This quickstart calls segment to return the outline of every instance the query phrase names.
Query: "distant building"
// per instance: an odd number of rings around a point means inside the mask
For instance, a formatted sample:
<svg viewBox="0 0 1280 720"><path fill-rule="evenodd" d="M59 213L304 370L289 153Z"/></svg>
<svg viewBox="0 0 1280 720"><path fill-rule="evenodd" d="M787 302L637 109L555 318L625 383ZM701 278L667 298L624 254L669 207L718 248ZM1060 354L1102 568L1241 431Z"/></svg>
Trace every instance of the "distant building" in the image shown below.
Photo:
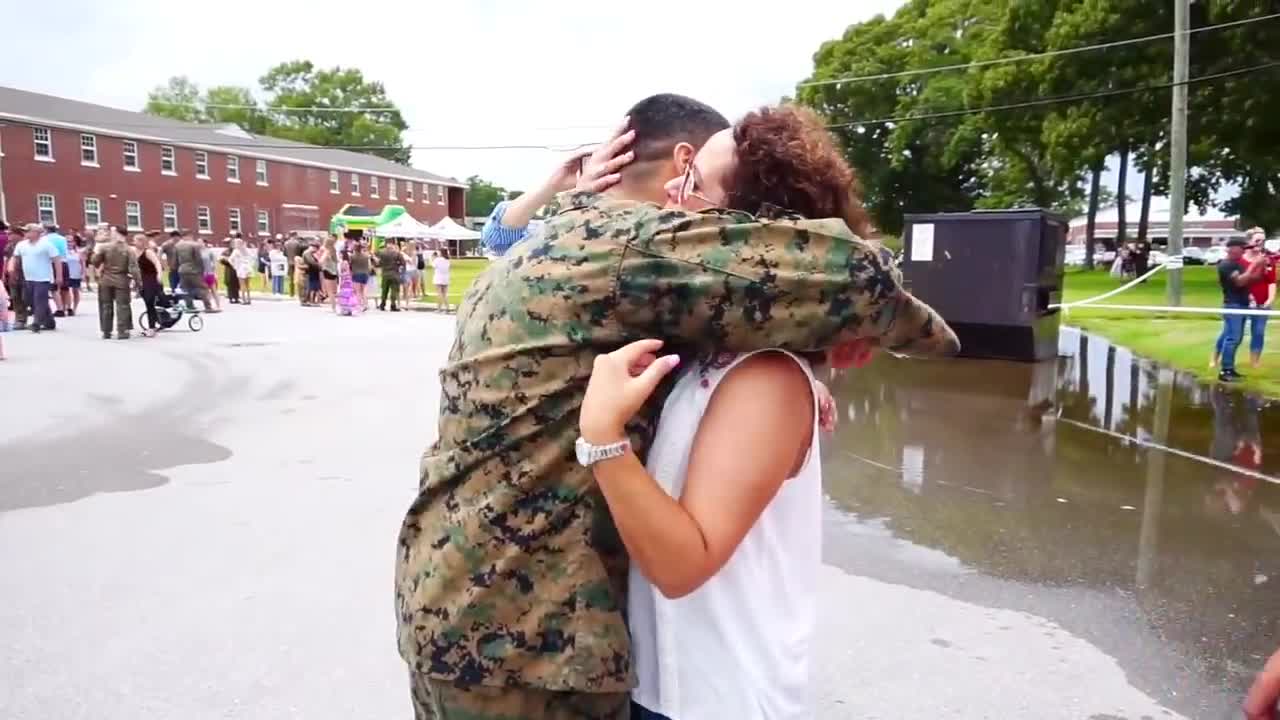
<svg viewBox="0 0 1280 720"><path fill-rule="evenodd" d="M218 240L235 231L261 237L294 230L327 230L331 216L346 203L360 204L376 210L387 204L401 204L418 220L432 224L447 216L464 218L466 185L456 180L394 163L371 155L252 135L233 125L219 126L193 124L0 86L0 216L11 222L40 221L75 230L106 221L136 230L187 228Z"/></svg>
<svg viewBox="0 0 1280 720"><path fill-rule="evenodd" d="M1193 206L1183 221L1184 245L1203 247L1220 244L1233 237L1244 237L1244 231L1237 229L1237 219L1212 208L1202 214ZM1167 243L1170 208L1168 198L1153 198L1149 214L1148 237L1154 245ZM1097 212L1094 241L1113 243L1118 233L1118 208L1112 207ZM1087 216L1081 216L1071 220L1068 235L1068 244L1084 244L1087 232ZM1132 240L1136 238L1141 208L1139 202L1126 206L1126 238Z"/></svg>

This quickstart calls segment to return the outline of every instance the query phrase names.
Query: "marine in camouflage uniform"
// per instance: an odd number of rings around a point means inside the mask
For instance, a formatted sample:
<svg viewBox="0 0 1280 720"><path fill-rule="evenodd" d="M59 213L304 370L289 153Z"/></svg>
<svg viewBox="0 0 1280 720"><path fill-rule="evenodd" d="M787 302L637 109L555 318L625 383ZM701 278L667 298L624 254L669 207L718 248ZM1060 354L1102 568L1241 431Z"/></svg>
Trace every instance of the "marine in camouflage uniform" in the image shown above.
<svg viewBox="0 0 1280 720"><path fill-rule="evenodd" d="M398 305L400 293L400 278L405 265L404 257L397 245L388 239L375 256L376 263L380 271L380 300L378 304L378 310L385 310L390 296L391 311L399 311Z"/></svg>
<svg viewBox="0 0 1280 720"><path fill-rule="evenodd" d="M129 339L132 324L130 280L141 286L141 275L139 265L134 251L122 236L114 233L111 242L97 244L90 262L99 271L98 303L101 329L104 339L110 339L113 316L115 320L117 335L121 339Z"/></svg>
<svg viewBox="0 0 1280 720"><path fill-rule="evenodd" d="M574 452L579 412L595 357L643 337L662 338L685 354L778 347L799 351L820 349L856 337L879 337L882 346L906 354L950 354L959 348L953 332L931 309L902 290L900 275L877 247L857 239L840 220L762 220L730 210L694 214L577 191L561 197L562 212L546 223L542 237L523 242L479 276L463 300L448 364L441 372L439 438L421 459L419 495L407 513L398 540L396 598L400 653L409 664L415 709L419 718L625 718L634 678L624 608L627 556L589 469L577 465ZM634 448L643 458L663 399L659 392L627 429Z"/></svg>

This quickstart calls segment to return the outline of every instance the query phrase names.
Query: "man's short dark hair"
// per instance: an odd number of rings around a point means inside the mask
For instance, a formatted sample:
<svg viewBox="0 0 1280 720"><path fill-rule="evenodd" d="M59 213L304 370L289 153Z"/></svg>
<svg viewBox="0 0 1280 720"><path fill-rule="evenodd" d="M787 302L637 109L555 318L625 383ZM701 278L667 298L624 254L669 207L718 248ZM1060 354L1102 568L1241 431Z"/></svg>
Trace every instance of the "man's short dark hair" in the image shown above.
<svg viewBox="0 0 1280 720"><path fill-rule="evenodd" d="M669 93L662 93L645 98L634 105L627 113L631 128L637 133L633 145L636 163L661 159L670 153L676 143L685 142L700 148L712 135L730 126L729 121L720 113L704 103L685 96Z"/></svg>

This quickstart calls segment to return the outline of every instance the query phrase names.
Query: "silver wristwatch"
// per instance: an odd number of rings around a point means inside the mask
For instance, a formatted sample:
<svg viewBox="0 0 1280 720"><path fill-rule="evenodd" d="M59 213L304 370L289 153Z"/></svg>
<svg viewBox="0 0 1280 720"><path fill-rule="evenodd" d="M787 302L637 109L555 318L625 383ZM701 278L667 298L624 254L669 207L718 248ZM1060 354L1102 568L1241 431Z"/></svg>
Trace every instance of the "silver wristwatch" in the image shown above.
<svg viewBox="0 0 1280 720"><path fill-rule="evenodd" d="M593 445L580 436L575 443L575 450L577 461L584 467L589 467L601 461L622 456L631 449L631 445L629 439L604 445Z"/></svg>

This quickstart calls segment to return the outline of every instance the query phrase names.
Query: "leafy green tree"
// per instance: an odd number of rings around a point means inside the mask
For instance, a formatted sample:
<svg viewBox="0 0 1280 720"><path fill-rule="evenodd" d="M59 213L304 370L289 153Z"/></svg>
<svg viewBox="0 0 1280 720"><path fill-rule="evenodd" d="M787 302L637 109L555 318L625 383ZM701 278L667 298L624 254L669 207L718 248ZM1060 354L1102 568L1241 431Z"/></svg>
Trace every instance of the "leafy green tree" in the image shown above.
<svg viewBox="0 0 1280 720"><path fill-rule="evenodd" d="M298 60L282 63L272 68L258 80L266 98L273 135L319 145L366 147L365 152L405 164L409 162L411 149L403 143L402 134L407 125L379 82L366 81L359 69L337 67L319 70L310 61ZM363 108L364 112L334 112L325 108ZM297 108L293 110L278 110L273 108Z"/></svg>
<svg viewBox="0 0 1280 720"><path fill-rule="evenodd" d="M291 61L273 67L259 80L262 102L258 101L251 89L235 86L215 86L202 93L198 85L184 76L175 77L150 93L144 111L151 114L195 123L234 123L250 133L327 146L343 146L405 164L409 162L411 150L404 142L403 131L408 128L399 111L387 96L383 84L365 80L360 70L342 68L318 69L309 61ZM362 112L329 111L324 108L364 108Z"/></svg>
<svg viewBox="0 0 1280 720"><path fill-rule="evenodd" d="M272 126L270 120L254 97L250 89L236 86L216 86L208 89L203 96L204 113L207 122L234 124L253 134L268 134Z"/></svg>
<svg viewBox="0 0 1280 720"><path fill-rule="evenodd" d="M798 87L797 101L815 108L833 123L833 132L843 145L863 187L865 204L881 232L896 235L902 232L904 214L914 212L960 211L971 209L984 190L984 137L962 130L963 122L952 118L933 121L863 122L958 106L964 97L964 73L939 73L934 75L897 77L853 83L831 83ZM879 74L966 61L969 35L977 26L952 16L945 28L939 21L961 4L955 0L932 2L913 0L889 18L882 16L849 27L840 39L824 43L816 54L812 81L829 81L841 77Z"/></svg>
<svg viewBox="0 0 1280 720"><path fill-rule="evenodd" d="M507 191L503 188L474 175L466 179L468 186L466 197L466 216L481 217L489 215L497 204L507 197Z"/></svg>
<svg viewBox="0 0 1280 720"><path fill-rule="evenodd" d="M203 99L199 86L185 76L174 76L163 86L156 87L148 95L148 100L143 112L186 122L207 122L203 107Z"/></svg>

